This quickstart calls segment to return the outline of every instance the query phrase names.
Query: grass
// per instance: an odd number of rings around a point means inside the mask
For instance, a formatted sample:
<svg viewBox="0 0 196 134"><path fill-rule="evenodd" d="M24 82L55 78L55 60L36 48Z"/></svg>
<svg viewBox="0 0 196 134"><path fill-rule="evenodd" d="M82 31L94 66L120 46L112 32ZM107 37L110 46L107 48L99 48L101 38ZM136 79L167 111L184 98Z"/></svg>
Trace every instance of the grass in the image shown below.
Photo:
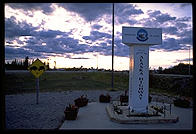
<svg viewBox="0 0 196 134"><path fill-rule="evenodd" d="M40 77L39 81L40 85L40 92L54 92L58 91L75 90L107 90L111 91L124 90L128 90L129 86L129 75L124 73L114 73L114 87L112 90L111 85L111 77L112 77L111 73L107 72L44 72ZM13 72L11 73L6 73L5 78L5 93L7 94L28 93L36 92L35 87L36 83L35 78L30 72ZM150 88L149 91L151 93L158 93L175 96L176 94L172 92L167 92L169 91L165 90Z"/></svg>
<svg viewBox="0 0 196 134"><path fill-rule="evenodd" d="M165 90L154 88L149 88L149 93L151 94L155 93L156 95L156 93L164 95L173 96L173 97L177 95L177 93L173 92L169 91L171 92Z"/></svg>
<svg viewBox="0 0 196 134"><path fill-rule="evenodd" d="M62 91L71 90L111 90L111 73L105 72L76 72L78 73L72 72L46 72L41 75L39 80L40 84L40 92ZM6 73L5 78L5 92L6 94L25 93L35 92L35 84L36 86L35 77L29 72L13 72L11 73ZM129 77L128 74L116 73L114 73L114 90L127 90L128 88L128 81Z"/></svg>

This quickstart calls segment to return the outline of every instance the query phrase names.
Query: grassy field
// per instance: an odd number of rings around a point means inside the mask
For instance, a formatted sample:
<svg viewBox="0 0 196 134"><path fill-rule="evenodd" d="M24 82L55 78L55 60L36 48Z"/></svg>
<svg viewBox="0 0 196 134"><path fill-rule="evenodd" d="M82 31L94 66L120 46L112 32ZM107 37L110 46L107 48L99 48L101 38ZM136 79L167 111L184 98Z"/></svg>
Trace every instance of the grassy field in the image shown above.
<svg viewBox="0 0 196 134"><path fill-rule="evenodd" d="M53 72L47 71L42 74L39 81L40 83L40 92L54 92L58 91L75 90L112 90L111 85L111 73L107 72ZM7 72L9 73L5 73L5 82L4 87L6 95L7 94L28 93L36 92L35 87L36 83L35 78L30 72ZM119 73L114 73L114 86L113 90L128 90L129 86L129 77L128 73L121 73L117 72ZM160 93L172 95L176 95L171 92L167 92L166 90L154 89L150 88L149 91L151 93Z"/></svg>
<svg viewBox="0 0 196 134"><path fill-rule="evenodd" d="M105 72L45 72L40 77L40 92L51 91L56 91L75 90L111 90L111 73ZM29 72L13 72L9 73L5 73L5 90L6 94L24 93L29 92L35 92L35 83L36 85L35 77ZM114 76L114 90L127 90L128 88L128 81L129 77L128 74L119 73L115 73Z"/></svg>

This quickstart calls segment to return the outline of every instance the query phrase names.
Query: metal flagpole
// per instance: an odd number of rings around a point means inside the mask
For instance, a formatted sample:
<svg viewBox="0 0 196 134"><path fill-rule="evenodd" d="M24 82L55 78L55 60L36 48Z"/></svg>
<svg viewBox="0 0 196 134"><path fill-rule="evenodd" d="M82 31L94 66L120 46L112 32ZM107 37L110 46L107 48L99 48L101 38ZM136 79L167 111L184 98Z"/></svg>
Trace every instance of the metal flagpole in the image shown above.
<svg viewBox="0 0 196 134"><path fill-rule="evenodd" d="M192 46L189 46L189 76L190 74L190 47Z"/></svg>
<svg viewBox="0 0 196 134"><path fill-rule="evenodd" d="M113 87L114 83L113 81L114 81L113 69L114 55L114 2L113 5L113 9L112 22L113 27L112 38L112 91L113 89L114 85Z"/></svg>

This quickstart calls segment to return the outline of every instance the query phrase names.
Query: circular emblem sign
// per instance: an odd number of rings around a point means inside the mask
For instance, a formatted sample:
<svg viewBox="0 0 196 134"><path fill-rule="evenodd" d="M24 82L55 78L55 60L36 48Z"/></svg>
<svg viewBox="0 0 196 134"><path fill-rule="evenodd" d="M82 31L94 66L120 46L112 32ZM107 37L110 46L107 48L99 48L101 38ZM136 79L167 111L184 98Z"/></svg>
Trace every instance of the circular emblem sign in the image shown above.
<svg viewBox="0 0 196 134"><path fill-rule="evenodd" d="M148 34L146 30L142 29L140 29L139 31L138 29L137 35L137 39L140 41L146 41L148 38Z"/></svg>

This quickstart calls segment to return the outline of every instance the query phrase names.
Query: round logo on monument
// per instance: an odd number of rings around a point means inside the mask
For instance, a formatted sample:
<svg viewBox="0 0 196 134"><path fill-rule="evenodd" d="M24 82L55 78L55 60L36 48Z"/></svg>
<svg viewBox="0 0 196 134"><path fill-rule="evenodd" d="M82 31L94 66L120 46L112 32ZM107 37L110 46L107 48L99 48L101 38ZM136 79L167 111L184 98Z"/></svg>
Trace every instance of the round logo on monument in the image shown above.
<svg viewBox="0 0 196 134"><path fill-rule="evenodd" d="M142 29L140 29L139 31L138 29L137 35L137 39L140 41L146 41L148 38L148 34L146 30Z"/></svg>

